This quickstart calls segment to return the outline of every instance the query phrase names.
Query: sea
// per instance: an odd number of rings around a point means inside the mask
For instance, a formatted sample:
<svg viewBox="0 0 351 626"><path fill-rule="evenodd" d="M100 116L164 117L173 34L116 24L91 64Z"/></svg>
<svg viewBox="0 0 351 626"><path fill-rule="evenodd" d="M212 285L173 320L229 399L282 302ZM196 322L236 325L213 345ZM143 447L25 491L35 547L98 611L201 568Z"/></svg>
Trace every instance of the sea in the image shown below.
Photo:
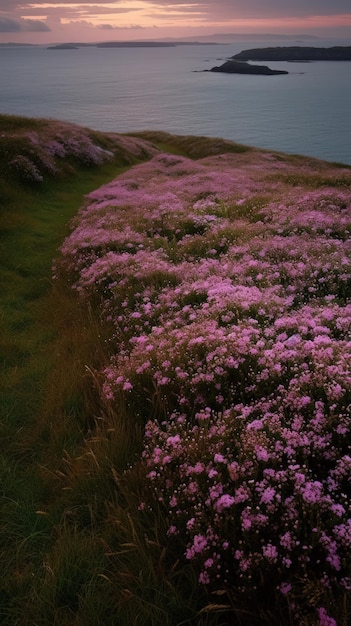
<svg viewBox="0 0 351 626"><path fill-rule="evenodd" d="M277 41L271 42L249 39L229 44L182 45L171 47L145 47L103 48L88 46L75 49L50 49L46 46L0 46L0 113L65 120L98 130L124 133L145 130L162 130L175 134L220 137L251 146L314 157L333 162L351 164L351 62L263 63L274 69L286 69L290 74L269 76L251 75L234 75L204 71L221 64L234 54L249 48L283 45L311 45L316 46L351 45L351 40Z"/></svg>

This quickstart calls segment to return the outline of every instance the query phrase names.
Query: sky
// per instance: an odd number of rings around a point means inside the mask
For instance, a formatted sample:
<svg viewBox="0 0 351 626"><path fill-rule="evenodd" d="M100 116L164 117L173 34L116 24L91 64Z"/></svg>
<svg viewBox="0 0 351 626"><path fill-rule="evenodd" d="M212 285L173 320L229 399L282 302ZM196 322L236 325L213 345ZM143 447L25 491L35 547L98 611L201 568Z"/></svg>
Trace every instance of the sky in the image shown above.
<svg viewBox="0 0 351 626"><path fill-rule="evenodd" d="M190 37L202 36L217 33L237 33L308 34L325 37L351 38L351 0L125 0L0 0L0 43L35 43L39 44L69 42L94 42L112 40L139 40Z"/></svg>

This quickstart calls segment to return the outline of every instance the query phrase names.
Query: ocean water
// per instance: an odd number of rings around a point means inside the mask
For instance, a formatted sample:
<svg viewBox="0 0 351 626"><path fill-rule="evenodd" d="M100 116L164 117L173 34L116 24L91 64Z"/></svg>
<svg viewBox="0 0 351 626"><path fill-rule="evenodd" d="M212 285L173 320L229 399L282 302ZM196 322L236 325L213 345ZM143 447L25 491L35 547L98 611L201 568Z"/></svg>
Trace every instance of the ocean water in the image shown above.
<svg viewBox="0 0 351 626"><path fill-rule="evenodd" d="M273 76L250 76L221 74L203 71L223 62L229 57L243 49L273 45L350 45L351 42L318 41L314 42L265 42L249 41L234 44L168 47L162 48L101 48L89 47L72 50L49 50L45 47L0 47L0 113L5 113L67 120L102 131L124 132L161 129L172 133L202 135L227 138L244 144L291 153L308 155L327 160L351 164L351 62L277 63L266 63L272 68L289 70L289 75Z"/></svg>

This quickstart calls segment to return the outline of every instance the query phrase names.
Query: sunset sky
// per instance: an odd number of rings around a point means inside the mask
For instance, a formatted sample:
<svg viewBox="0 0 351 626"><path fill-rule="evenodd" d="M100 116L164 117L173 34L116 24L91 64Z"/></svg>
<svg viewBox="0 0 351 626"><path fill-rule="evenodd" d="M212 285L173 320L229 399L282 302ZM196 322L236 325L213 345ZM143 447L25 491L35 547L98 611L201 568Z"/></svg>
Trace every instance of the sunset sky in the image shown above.
<svg viewBox="0 0 351 626"><path fill-rule="evenodd" d="M0 0L0 42L18 42L43 43L77 41L87 42L108 40L147 39L161 39L165 37L181 37L206 35L216 33L253 33L310 34L322 36L351 38L351 0L188 0L75 0Z"/></svg>

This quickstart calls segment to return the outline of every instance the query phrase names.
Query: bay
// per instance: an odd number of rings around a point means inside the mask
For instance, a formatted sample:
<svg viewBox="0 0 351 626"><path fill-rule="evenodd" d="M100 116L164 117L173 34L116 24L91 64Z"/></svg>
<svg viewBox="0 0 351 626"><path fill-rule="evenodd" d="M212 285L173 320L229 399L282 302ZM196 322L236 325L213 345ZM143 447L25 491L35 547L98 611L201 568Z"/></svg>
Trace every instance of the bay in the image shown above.
<svg viewBox="0 0 351 626"><path fill-rule="evenodd" d="M317 46L350 45L350 42L321 41L305 44L301 42L263 42L248 39L235 44L217 45L190 45L156 48L109 48L83 47L73 50L49 50L45 47L0 47L0 113L67 120L98 130L121 133L143 130L162 130L172 133L221 137L252 146L305 155L351 165L351 62L277 63L268 63L272 69L288 69L289 75L270 76L229 75L202 71L222 63L229 57L244 49L274 45L312 45Z"/></svg>

